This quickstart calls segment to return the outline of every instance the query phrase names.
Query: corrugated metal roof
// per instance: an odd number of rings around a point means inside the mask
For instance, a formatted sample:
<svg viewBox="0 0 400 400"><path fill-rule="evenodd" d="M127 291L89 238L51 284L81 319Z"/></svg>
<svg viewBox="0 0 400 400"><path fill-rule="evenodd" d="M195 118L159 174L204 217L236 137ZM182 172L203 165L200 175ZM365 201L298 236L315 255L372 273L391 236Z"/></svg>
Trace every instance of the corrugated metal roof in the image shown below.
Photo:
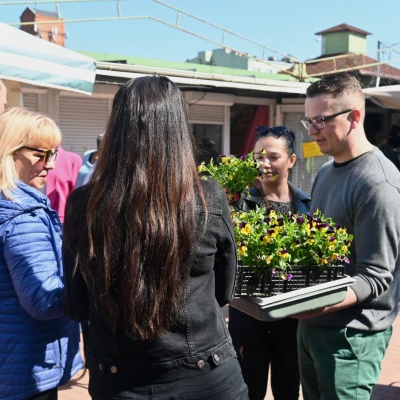
<svg viewBox="0 0 400 400"><path fill-rule="evenodd" d="M290 72L277 74L254 71L236 68L231 68L191 63L152 59L111 54L76 50L79 52L91 57L100 62L107 62L122 65L132 65L157 68L175 70L181 70L193 72L205 73L215 75L238 76L253 78L258 78L282 81L298 81L296 77L291 76Z"/></svg>
<svg viewBox="0 0 400 400"><path fill-rule="evenodd" d="M362 54L347 53L339 55L336 57L333 56L326 59L317 60L309 60L307 63L306 71L308 75L316 75L320 76L324 74L334 73L336 71L341 71L345 70L352 71L358 71L363 75L378 76L377 65L378 61L372 58ZM400 70L389 65L383 63L379 65L379 77L393 79L400 81ZM374 63L375 65L367 66Z"/></svg>

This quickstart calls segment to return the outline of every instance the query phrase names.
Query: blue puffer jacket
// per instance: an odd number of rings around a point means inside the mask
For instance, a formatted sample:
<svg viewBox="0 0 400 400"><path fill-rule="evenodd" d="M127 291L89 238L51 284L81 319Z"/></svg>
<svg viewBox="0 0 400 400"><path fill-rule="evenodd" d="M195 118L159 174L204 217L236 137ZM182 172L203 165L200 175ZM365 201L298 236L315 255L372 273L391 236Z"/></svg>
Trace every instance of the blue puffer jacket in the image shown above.
<svg viewBox="0 0 400 400"><path fill-rule="evenodd" d="M57 214L50 208L48 198L39 191L19 181L18 186L13 195L13 200L6 199L0 192L0 399L16 400L25 399L35 394L58 386L66 382L83 367L79 349L79 325L64 316L62 301L62 290L61 227Z"/></svg>

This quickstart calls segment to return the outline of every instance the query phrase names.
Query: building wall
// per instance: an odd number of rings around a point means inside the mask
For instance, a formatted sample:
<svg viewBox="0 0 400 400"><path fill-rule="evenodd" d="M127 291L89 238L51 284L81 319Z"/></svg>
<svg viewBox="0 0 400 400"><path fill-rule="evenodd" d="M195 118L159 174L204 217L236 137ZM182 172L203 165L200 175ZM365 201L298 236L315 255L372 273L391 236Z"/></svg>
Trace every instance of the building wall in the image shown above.
<svg viewBox="0 0 400 400"><path fill-rule="evenodd" d="M187 62L213 65L222 67L244 69L250 71L254 71L270 73L278 73L283 70L291 68L293 64L281 61L267 60L265 62L257 60L254 58L239 54L222 48L211 51L204 51L198 52L198 56L190 60L187 60Z"/></svg>
<svg viewBox="0 0 400 400"><path fill-rule="evenodd" d="M240 56L232 52L226 52L225 49L219 49L213 51L212 60L214 61L214 65L231 68L249 69L249 58L245 56Z"/></svg>
<svg viewBox="0 0 400 400"><path fill-rule="evenodd" d="M366 54L367 50L367 42L365 36L358 34L354 33L349 36L349 50L347 51L352 52L358 54Z"/></svg>
<svg viewBox="0 0 400 400"><path fill-rule="evenodd" d="M364 35L348 32L335 32L324 35L323 36L322 41L323 42L321 55L328 55L342 53L352 52L358 54L366 54L366 39Z"/></svg>

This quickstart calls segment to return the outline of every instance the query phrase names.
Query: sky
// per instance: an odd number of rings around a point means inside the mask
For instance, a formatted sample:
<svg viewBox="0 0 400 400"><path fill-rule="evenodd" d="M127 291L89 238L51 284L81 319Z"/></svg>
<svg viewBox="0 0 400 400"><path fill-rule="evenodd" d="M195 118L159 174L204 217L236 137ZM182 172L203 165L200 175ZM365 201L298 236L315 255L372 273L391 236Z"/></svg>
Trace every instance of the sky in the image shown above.
<svg viewBox="0 0 400 400"><path fill-rule="evenodd" d="M195 57L199 51L220 48L222 43L235 50L253 55L258 58L273 56L280 60L284 55L291 55L301 61L317 57L321 54L320 36L314 33L345 23L371 33L367 38L367 56L377 59L378 40L382 49L394 46L392 53L388 49L381 54L381 60L398 60L390 65L400 68L400 31L399 27L400 0L386 0L366 2L365 0L244 0L163 0L165 4L152 0L117 0L82 1L70 0L66 2L58 0L60 13L63 19L87 19L117 17L119 2L120 16L137 18L122 20L65 23L68 35L66 46L70 49L182 62ZM28 6L43 10L56 12L55 2L12 0L5 1L0 0L0 21L6 23L19 23L22 12ZM203 39L168 25L175 25L177 21L180 27L205 38ZM249 40L240 39L228 32L232 32ZM163 4L171 6L183 12L179 13ZM185 14L189 14L198 18L193 18ZM263 45L258 46L250 41ZM262 46L267 48L264 53Z"/></svg>

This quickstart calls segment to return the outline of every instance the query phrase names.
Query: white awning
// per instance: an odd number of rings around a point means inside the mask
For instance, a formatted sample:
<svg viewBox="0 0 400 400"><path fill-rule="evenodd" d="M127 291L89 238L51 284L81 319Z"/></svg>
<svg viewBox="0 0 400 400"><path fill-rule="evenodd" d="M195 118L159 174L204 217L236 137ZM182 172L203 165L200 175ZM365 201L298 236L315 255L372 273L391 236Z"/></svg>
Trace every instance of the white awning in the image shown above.
<svg viewBox="0 0 400 400"><path fill-rule="evenodd" d="M367 88L363 90L367 98L368 98L375 103L380 106L384 108L396 109L400 109L400 85L393 85L391 86L386 86L371 88Z"/></svg>
<svg viewBox="0 0 400 400"><path fill-rule="evenodd" d="M259 78L231 75L213 74L195 71L142 66L138 65L121 64L109 62L97 62L97 75L118 78L132 79L147 75L163 75L167 77L177 84L191 86L196 86L243 89L261 91L290 93L305 94L307 88L310 83Z"/></svg>
<svg viewBox="0 0 400 400"><path fill-rule="evenodd" d="M92 94L95 78L96 64L94 59L36 37L20 30L0 22L0 78L22 82L40 86L73 91L86 94Z"/></svg>

